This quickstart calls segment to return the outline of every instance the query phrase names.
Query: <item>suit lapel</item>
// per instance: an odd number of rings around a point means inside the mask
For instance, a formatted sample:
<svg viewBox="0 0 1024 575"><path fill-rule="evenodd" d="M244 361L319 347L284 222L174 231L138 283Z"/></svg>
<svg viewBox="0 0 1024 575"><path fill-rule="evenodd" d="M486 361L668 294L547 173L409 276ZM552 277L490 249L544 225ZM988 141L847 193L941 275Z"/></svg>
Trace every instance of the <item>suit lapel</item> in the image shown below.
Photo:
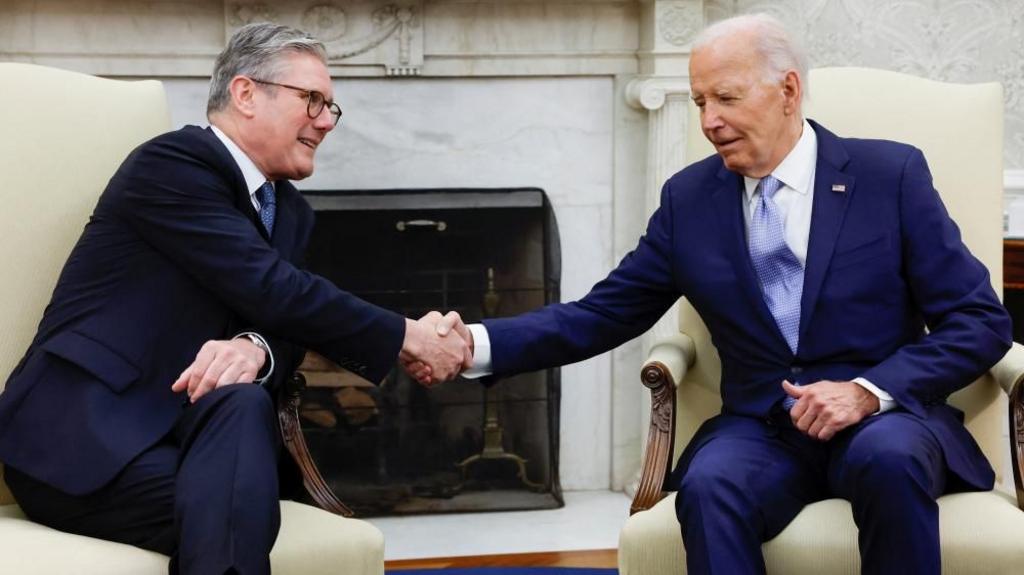
<svg viewBox="0 0 1024 575"><path fill-rule="evenodd" d="M723 243L729 249L728 258L732 262L738 282L752 305L759 311L757 315L764 328L775 335L779 345L788 350L788 346L764 299L757 277L750 258L747 242L746 226L743 212L744 206L743 179L723 166L718 175L721 185L712 193Z"/></svg>
<svg viewBox="0 0 1024 575"><path fill-rule="evenodd" d="M269 243L270 239L260 221L258 213L252 203L251 197L241 170L229 151L208 126L203 131L212 142L219 156L217 159L227 173L235 194L234 202L236 207L245 214L248 219L254 224L262 237Z"/></svg>
<svg viewBox="0 0 1024 575"><path fill-rule="evenodd" d="M800 328L799 332L801 340L805 335L839 235L850 199L854 192L855 177L842 171L848 162L849 158L838 137L811 121L818 140L818 147L810 232L801 305Z"/></svg>
<svg viewBox="0 0 1024 575"><path fill-rule="evenodd" d="M300 194L289 181L279 180L276 184L276 191L277 207L274 225L274 233L270 243L283 257L290 259L293 253L296 238L293 232L297 226L296 217L297 211L295 204L299 199ZM261 222L258 226L262 229Z"/></svg>

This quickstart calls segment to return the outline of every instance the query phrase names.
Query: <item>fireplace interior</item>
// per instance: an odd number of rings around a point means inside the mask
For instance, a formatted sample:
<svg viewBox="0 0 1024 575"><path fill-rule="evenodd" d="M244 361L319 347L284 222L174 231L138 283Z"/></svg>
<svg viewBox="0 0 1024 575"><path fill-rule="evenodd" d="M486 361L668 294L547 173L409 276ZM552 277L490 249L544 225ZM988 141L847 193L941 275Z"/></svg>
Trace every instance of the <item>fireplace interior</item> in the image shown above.
<svg viewBox="0 0 1024 575"><path fill-rule="evenodd" d="M301 368L308 383L300 409L304 434L322 474L339 498L363 516L430 512L538 509L562 506L558 474L559 370L553 369L510 377L488 386L463 378L425 390L396 366L383 382L368 382L310 352ZM515 315L559 300L560 254L555 216L542 189L507 189L357 190L303 192L318 214L307 258L308 268L366 300L415 319L432 310L459 312L468 324L489 317Z"/></svg>

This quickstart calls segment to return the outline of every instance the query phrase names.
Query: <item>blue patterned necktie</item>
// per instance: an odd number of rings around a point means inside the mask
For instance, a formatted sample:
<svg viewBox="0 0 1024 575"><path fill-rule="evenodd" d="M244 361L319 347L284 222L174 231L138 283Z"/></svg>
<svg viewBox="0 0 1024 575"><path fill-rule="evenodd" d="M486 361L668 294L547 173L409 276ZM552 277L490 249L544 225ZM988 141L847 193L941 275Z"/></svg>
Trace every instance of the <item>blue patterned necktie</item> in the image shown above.
<svg viewBox="0 0 1024 575"><path fill-rule="evenodd" d="M779 180L769 175L761 180L755 192L760 192L755 210L750 222L749 239L750 256L757 275L764 299L789 347L795 355L797 349L804 270L801 264L786 243L783 223L773 197L782 185Z"/></svg>
<svg viewBox="0 0 1024 575"><path fill-rule="evenodd" d="M803 267L785 242L785 231L778 207L772 198L782 185L779 180L769 175L760 181L755 192L758 203L751 218L748 242L751 259L757 274L763 297L791 351L795 354L798 346L801 301L804 273ZM787 395L783 401L783 408L788 411L796 401Z"/></svg>
<svg viewBox="0 0 1024 575"><path fill-rule="evenodd" d="M257 190L256 195L260 205L259 216L262 224L267 232L268 236L272 236L276 211L276 199L272 182L267 181Z"/></svg>

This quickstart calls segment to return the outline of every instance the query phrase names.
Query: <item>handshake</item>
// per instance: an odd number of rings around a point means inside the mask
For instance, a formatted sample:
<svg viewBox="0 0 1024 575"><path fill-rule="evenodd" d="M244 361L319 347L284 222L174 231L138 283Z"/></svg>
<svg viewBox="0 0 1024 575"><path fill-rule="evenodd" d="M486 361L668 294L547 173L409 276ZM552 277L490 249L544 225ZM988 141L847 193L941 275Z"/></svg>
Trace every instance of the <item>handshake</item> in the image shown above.
<svg viewBox="0 0 1024 575"><path fill-rule="evenodd" d="M407 373L426 388L453 379L463 370L473 366L473 337L457 312L450 312L443 316L438 311L432 311L416 321L406 318L406 331L399 359Z"/></svg>

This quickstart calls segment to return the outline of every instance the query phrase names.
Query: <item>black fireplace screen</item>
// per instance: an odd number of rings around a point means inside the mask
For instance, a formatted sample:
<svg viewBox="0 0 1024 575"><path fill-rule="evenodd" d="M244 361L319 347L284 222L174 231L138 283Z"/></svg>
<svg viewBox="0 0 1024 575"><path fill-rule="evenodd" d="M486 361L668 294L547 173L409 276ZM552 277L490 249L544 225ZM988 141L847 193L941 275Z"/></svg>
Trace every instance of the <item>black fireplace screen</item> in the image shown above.
<svg viewBox="0 0 1024 575"><path fill-rule="evenodd" d="M338 497L362 516L424 512L553 508L563 504L558 480L559 374L557 368L508 378L489 388L463 378L426 390L397 367L376 386L310 352L301 369L308 383L300 409L304 434L321 472ZM436 189L428 190L304 191L318 215L307 258L307 267L361 298L415 319L431 310L457 310L468 324L485 318L515 315L559 300L560 256L556 221L545 195L540 189Z"/></svg>

